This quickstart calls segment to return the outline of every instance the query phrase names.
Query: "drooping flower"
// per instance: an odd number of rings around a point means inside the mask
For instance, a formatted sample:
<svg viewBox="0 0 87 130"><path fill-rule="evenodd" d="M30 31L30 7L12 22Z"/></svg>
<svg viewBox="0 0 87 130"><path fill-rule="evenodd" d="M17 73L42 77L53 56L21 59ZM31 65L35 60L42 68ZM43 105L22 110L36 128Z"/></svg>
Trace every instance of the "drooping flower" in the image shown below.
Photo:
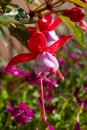
<svg viewBox="0 0 87 130"><path fill-rule="evenodd" d="M13 103L10 103L10 107L8 109L10 116L13 116L14 117L16 122L19 124L24 124L28 123L28 121L34 117L35 113L36 112L32 110L28 107L30 106L28 106L24 103L22 102L18 104L18 107L15 107L11 104Z"/></svg>
<svg viewBox="0 0 87 130"><path fill-rule="evenodd" d="M47 120L45 109L44 100L44 94L43 83L43 79L42 74L46 75L50 73L48 72L55 73L58 69L58 73L60 76L61 80L64 80L63 76L62 76L60 71L59 68L58 62L54 56L56 51L60 49L73 35L72 34L64 37L60 39L55 42L50 46L48 48L47 43L47 42L45 37L43 33L36 30L30 38L28 42L28 46L30 51L32 52L30 53L26 53L20 54L17 56L16 56L11 60L6 68L7 69L12 66L18 63L28 61L37 59L36 60L35 69L35 73L40 76L41 76L40 83L41 96L42 102L42 120L46 122Z"/></svg>
<svg viewBox="0 0 87 130"><path fill-rule="evenodd" d="M51 56L56 54L54 53L61 48L73 35L74 34L71 34L67 36L65 36L58 40L52 45L48 47L47 46L47 42L45 37L42 32L40 32L36 30L34 34L31 36L29 41L28 42L29 51L30 49L31 53L26 53L20 54L16 56L11 60L6 68L7 69L12 66L21 62L24 62L37 59L36 63L38 63L39 65L40 61L38 58L39 56L41 60L42 59L44 58L42 58L43 54L49 55L47 56L49 57L43 57L47 59L46 60L47 63L44 63L48 65L46 66L50 68L48 69L52 68L56 71L58 68L58 64L55 57ZM51 59L51 66L49 63L50 63L49 59ZM42 70L44 73L44 67L43 65L43 70ZM55 63L57 64L57 68L54 67L56 67ZM35 72L37 73L36 70ZM52 59L53 57L53 61ZM39 71L38 69L37 71ZM48 62L47 61L48 59Z"/></svg>
<svg viewBox="0 0 87 130"><path fill-rule="evenodd" d="M43 33L45 36L47 40L47 46L49 46L53 44L53 43L59 39L59 38L54 30L59 26L62 22L61 18L56 18L58 19L54 20L55 14L48 14L44 15L39 21L38 19L38 26L41 32L43 32ZM28 30L29 30L32 35L36 29L35 27L29 27Z"/></svg>

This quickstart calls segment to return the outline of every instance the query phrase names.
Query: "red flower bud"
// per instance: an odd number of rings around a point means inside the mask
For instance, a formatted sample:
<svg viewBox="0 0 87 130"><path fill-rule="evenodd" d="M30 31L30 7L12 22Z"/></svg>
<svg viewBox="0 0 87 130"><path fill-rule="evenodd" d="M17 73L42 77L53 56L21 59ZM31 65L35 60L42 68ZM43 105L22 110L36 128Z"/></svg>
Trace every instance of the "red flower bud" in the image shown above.
<svg viewBox="0 0 87 130"><path fill-rule="evenodd" d="M79 22L84 18L85 14L84 10L82 8L78 7L75 7L70 10L66 10L64 11L64 15L69 17L71 20L71 21L75 22Z"/></svg>
<svg viewBox="0 0 87 130"><path fill-rule="evenodd" d="M81 0L82 2L87 3L87 0Z"/></svg>

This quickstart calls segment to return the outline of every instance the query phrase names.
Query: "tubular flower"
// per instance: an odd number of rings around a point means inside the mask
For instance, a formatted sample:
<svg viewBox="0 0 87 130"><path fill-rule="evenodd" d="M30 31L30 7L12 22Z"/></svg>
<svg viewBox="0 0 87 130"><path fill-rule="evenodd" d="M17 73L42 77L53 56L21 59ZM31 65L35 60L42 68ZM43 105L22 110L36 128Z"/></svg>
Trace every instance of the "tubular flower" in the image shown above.
<svg viewBox="0 0 87 130"><path fill-rule="evenodd" d="M42 105L41 104L42 108L42 120L45 122L47 122L46 112L45 111L44 99L44 95L43 78L43 74L46 75L48 75L51 71L51 73L55 73L57 71L60 76L61 80L65 79L63 78L59 69L59 65L57 60L54 56L56 51L60 49L73 35L73 34L66 36L65 36L61 38L55 42L50 46L48 48L46 38L43 33L36 30L32 35L29 40L28 43L29 51L30 49L31 53L26 53L20 54L14 57L9 63L6 68L7 69L12 66L18 63L32 60L35 60L35 72L39 77L40 75L40 87L41 97L42 101L41 99ZM49 130L54 130L54 127L49 125L48 124Z"/></svg>
<svg viewBox="0 0 87 130"><path fill-rule="evenodd" d="M54 31L57 27L58 26L59 26L62 22L61 18L59 18L55 20L54 19L55 14L47 14L43 16L43 18L38 21L38 26L41 32L43 32L47 40L48 45L47 43L48 47L49 46L53 44L53 43L59 39L57 35L56 36L56 32ZM35 32L34 31L37 29L34 27L29 27L28 29L31 34Z"/></svg>
<svg viewBox="0 0 87 130"><path fill-rule="evenodd" d="M36 60L36 61L35 70L36 74L44 71L44 70L47 71L45 70L49 71L50 68L52 68L56 71L57 71L59 67L58 63L56 59L53 55L55 55L55 52L61 48L65 43L69 41L69 40L73 35L74 34L67 35L69 36L63 36L65 37L61 38L58 40L52 45L48 47L47 46L47 42L45 37L42 32L40 32L36 30L34 34L31 36L29 41L28 42L29 51L30 49L31 53L26 53L20 54L14 57L13 58L9 63L6 68L7 69L12 66L19 63L28 61L33 60L37 59ZM41 66L41 61L40 61L41 59L44 64L45 64L45 66ZM42 67L42 69L40 68L39 67ZM37 70L36 70L37 68L39 69ZM40 60L38 59L40 58Z"/></svg>
<svg viewBox="0 0 87 130"><path fill-rule="evenodd" d="M40 30L43 32L51 31L56 29L56 27L60 25L62 22L61 18L59 18L55 20L54 21L55 14L47 14L43 16L43 18L38 21L38 25Z"/></svg>

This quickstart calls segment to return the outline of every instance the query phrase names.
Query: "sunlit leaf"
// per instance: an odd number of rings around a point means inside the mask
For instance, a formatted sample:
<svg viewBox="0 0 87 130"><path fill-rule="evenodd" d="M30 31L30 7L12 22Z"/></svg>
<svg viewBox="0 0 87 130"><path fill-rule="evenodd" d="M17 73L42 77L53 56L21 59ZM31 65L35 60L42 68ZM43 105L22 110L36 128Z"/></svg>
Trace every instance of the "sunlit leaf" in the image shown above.
<svg viewBox="0 0 87 130"><path fill-rule="evenodd" d="M30 18L29 14L24 11L24 10L20 8L19 10L18 8L18 13L15 17L15 19L21 23L28 24L29 24Z"/></svg>
<svg viewBox="0 0 87 130"><path fill-rule="evenodd" d="M80 6L84 8L87 8L87 4L86 4L83 2L79 0L68 0L71 2Z"/></svg>
<svg viewBox="0 0 87 130"><path fill-rule="evenodd" d="M82 46L82 47L86 47L86 45L84 39L84 34L80 26L71 21L70 19L64 16L61 16L61 17L64 22L65 24L66 22L66 25L72 29L76 35L76 37L79 42Z"/></svg>
<svg viewBox="0 0 87 130"><path fill-rule="evenodd" d="M18 23L18 21L16 21L15 17L18 13L18 9L13 9L9 12L5 13L4 14L0 16L0 22L7 23L9 22Z"/></svg>

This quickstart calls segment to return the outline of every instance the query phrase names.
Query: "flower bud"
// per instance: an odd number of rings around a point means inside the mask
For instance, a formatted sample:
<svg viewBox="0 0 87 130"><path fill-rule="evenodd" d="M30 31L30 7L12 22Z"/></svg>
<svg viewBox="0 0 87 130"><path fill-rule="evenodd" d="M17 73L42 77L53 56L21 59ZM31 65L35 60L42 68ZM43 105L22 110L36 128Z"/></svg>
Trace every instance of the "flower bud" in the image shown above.
<svg viewBox="0 0 87 130"><path fill-rule="evenodd" d="M85 14L84 10L82 8L78 7L75 7L70 10L66 10L64 11L64 15L69 17L71 21L75 22L79 22L84 18Z"/></svg>
<svg viewBox="0 0 87 130"><path fill-rule="evenodd" d="M79 24L85 33L87 30L87 23L83 20L82 19L79 23Z"/></svg>
<svg viewBox="0 0 87 130"><path fill-rule="evenodd" d="M81 0L82 2L87 3L87 0Z"/></svg>

